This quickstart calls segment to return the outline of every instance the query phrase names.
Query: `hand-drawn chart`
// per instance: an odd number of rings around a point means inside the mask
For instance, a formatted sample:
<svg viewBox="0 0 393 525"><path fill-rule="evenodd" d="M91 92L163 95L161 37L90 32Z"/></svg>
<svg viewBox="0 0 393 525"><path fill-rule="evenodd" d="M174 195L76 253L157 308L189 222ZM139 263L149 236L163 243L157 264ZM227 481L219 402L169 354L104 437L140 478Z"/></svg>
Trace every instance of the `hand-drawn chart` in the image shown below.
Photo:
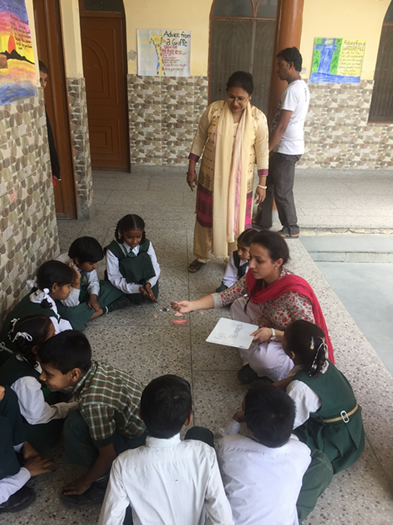
<svg viewBox="0 0 393 525"><path fill-rule="evenodd" d="M313 83L359 83L361 75L363 61L365 49L365 40L354 40L339 38L315 38L313 59L310 80Z"/></svg>
<svg viewBox="0 0 393 525"><path fill-rule="evenodd" d="M252 343L253 337L251 334L257 330L258 326L251 324L225 318L221 318L218 322L215 327L206 340L206 342L239 348L248 349Z"/></svg>
<svg viewBox="0 0 393 525"><path fill-rule="evenodd" d="M190 54L191 32L182 30L169 30L137 29L138 53L138 75L153 76L177 76L190 77Z"/></svg>

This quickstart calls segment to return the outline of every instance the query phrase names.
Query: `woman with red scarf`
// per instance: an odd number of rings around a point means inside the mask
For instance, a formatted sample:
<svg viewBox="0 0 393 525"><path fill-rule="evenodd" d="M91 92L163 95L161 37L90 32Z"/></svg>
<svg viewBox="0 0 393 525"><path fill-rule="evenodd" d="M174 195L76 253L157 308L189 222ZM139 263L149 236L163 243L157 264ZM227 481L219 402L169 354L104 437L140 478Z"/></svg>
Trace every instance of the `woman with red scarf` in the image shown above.
<svg viewBox="0 0 393 525"><path fill-rule="evenodd" d="M183 314L192 311L226 306L232 303L231 314L233 319L258 325L258 329L253 333L254 337L252 345L248 350L240 349L240 354L243 360L243 367L237 375L242 383L249 383L260 377L267 377L273 381L283 380L294 365L282 349L282 341L285 328L293 321L301 319L317 324L325 332L329 358L334 364L333 349L321 308L314 292L309 284L304 279L289 272L283 267L289 258L289 251L285 241L277 232L263 231L256 235L250 248L249 272L229 288L220 293L212 294L195 301L179 301L172 304L173 308Z"/></svg>

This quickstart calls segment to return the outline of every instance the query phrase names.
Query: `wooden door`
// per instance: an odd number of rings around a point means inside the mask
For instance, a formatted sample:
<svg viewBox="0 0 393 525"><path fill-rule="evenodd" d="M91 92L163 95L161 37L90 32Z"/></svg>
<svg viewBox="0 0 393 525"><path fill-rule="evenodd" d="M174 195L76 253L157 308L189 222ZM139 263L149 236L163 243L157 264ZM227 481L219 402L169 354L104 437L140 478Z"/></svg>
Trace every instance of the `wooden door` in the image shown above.
<svg viewBox="0 0 393 525"><path fill-rule="evenodd" d="M92 165L93 169L126 171L130 170L129 138L127 92L127 72L124 11L121 4L121 12L86 11L83 0L80 1L82 49L87 100L91 156Z"/></svg>
<svg viewBox="0 0 393 525"><path fill-rule="evenodd" d="M54 190L57 217L73 219L77 217L75 182L72 144L71 139L69 109L64 60L61 22L60 15L59 0L34 0L34 14L38 55L39 60L43 61L49 69L48 84L44 92L46 109L49 117L59 158L61 181L56 183Z"/></svg>

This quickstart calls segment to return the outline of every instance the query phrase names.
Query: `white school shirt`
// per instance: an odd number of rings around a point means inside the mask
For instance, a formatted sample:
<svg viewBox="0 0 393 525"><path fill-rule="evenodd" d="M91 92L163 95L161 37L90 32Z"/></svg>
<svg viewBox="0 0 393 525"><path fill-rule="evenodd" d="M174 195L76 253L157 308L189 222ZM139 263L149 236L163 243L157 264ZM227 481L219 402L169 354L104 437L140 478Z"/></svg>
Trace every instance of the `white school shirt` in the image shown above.
<svg viewBox="0 0 393 525"><path fill-rule="evenodd" d="M12 476L6 477L0 480L0 504L5 503L8 499L25 485L29 480L31 476L29 471L25 468L21 467L18 473Z"/></svg>
<svg viewBox="0 0 393 525"><path fill-rule="evenodd" d="M223 279L222 280L223 284L227 286L228 287L232 286L239 278L238 275L238 270L234 262L233 252L229 258L224 275ZM248 260L240 260L240 266L244 266L243 265L248 263Z"/></svg>
<svg viewBox="0 0 393 525"><path fill-rule="evenodd" d="M233 516L236 525L299 525L296 504L302 484L303 476L311 463L311 451L306 445L300 442L296 436L292 435L286 444L278 448L269 448L249 437L238 433L241 425L233 420L231 427L232 435L225 435L218 442L216 446L221 473L226 493L231 504Z"/></svg>
<svg viewBox="0 0 393 525"><path fill-rule="evenodd" d="M91 295L99 295L100 288L100 284L97 272L96 270L92 270L91 272L87 272L87 276L88 282L87 292ZM62 304L67 307L74 307L80 305L79 297L80 293L80 289L72 288L72 289L69 295L65 300L61 300ZM70 259L67 253L63 253L57 259L57 260L66 264L67 264ZM83 271L75 265L75 267L79 272Z"/></svg>
<svg viewBox="0 0 393 525"><path fill-rule="evenodd" d="M292 398L295 403L296 411L295 419L293 429L297 428L310 418L310 414L316 412L321 408L322 404L320 397L307 385L303 382L299 380L293 380L288 386L286 390L287 394ZM301 365L296 365L287 376L292 376L294 375L303 368ZM327 370L330 362L326 361L321 371L324 374Z"/></svg>
<svg viewBox="0 0 393 525"><path fill-rule="evenodd" d="M108 278L111 284L126 294L133 294L140 293L140 284L128 283L121 273L119 267L119 259L108 249L106 253L107 271ZM156 284L160 275L160 267L151 241L147 253L151 259L153 266L156 275L147 281L151 284L151 288ZM125 243L119 245L122 250L126 250L128 254L131 248ZM132 251L134 255L138 255L140 248L138 244Z"/></svg>
<svg viewBox="0 0 393 525"><path fill-rule="evenodd" d="M160 439L147 436L146 445L123 453L113 463L109 482L99 520L99 525L122 525L127 506L131 505L134 525L204 525L233 525L231 509L225 494L214 449L201 441L193 440L182 441L179 434L167 439Z"/></svg>
<svg viewBox="0 0 393 525"><path fill-rule="evenodd" d="M280 111L285 110L292 111L291 117L283 136L279 142L272 150L283 154L296 155L300 155L304 153L304 125L309 106L310 98L310 93L305 80L299 79L288 84L281 97L273 123L272 130L277 126Z"/></svg>
<svg viewBox="0 0 393 525"><path fill-rule="evenodd" d="M60 402L50 406L45 400L39 381L35 378L31 376L25 376L15 381L11 386L11 388L17 396L21 414L30 425L44 424L54 419L62 419L66 417L70 411L75 409L79 406L77 402ZM38 362L35 370L39 373L43 372ZM23 361L23 357L17 356L17 359Z"/></svg>

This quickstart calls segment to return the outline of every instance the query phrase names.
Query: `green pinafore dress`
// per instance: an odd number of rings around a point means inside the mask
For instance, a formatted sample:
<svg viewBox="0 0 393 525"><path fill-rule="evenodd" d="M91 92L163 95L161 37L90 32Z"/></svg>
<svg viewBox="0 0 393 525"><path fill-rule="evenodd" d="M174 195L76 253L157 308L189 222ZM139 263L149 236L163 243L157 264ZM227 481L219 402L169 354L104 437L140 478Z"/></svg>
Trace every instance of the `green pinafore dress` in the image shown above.
<svg viewBox="0 0 393 525"><path fill-rule="evenodd" d="M294 431L300 440L309 446L311 450L318 449L325 453L332 463L334 474L347 468L358 460L364 448L365 438L360 406L358 406L351 386L343 374L329 361L329 366L326 372L315 377L309 377L305 371L299 371L292 379L302 381L316 393L321 400L322 406L317 412L311 414L309 419ZM358 407L352 415L347 416L357 405ZM325 420L338 419L332 423Z"/></svg>

